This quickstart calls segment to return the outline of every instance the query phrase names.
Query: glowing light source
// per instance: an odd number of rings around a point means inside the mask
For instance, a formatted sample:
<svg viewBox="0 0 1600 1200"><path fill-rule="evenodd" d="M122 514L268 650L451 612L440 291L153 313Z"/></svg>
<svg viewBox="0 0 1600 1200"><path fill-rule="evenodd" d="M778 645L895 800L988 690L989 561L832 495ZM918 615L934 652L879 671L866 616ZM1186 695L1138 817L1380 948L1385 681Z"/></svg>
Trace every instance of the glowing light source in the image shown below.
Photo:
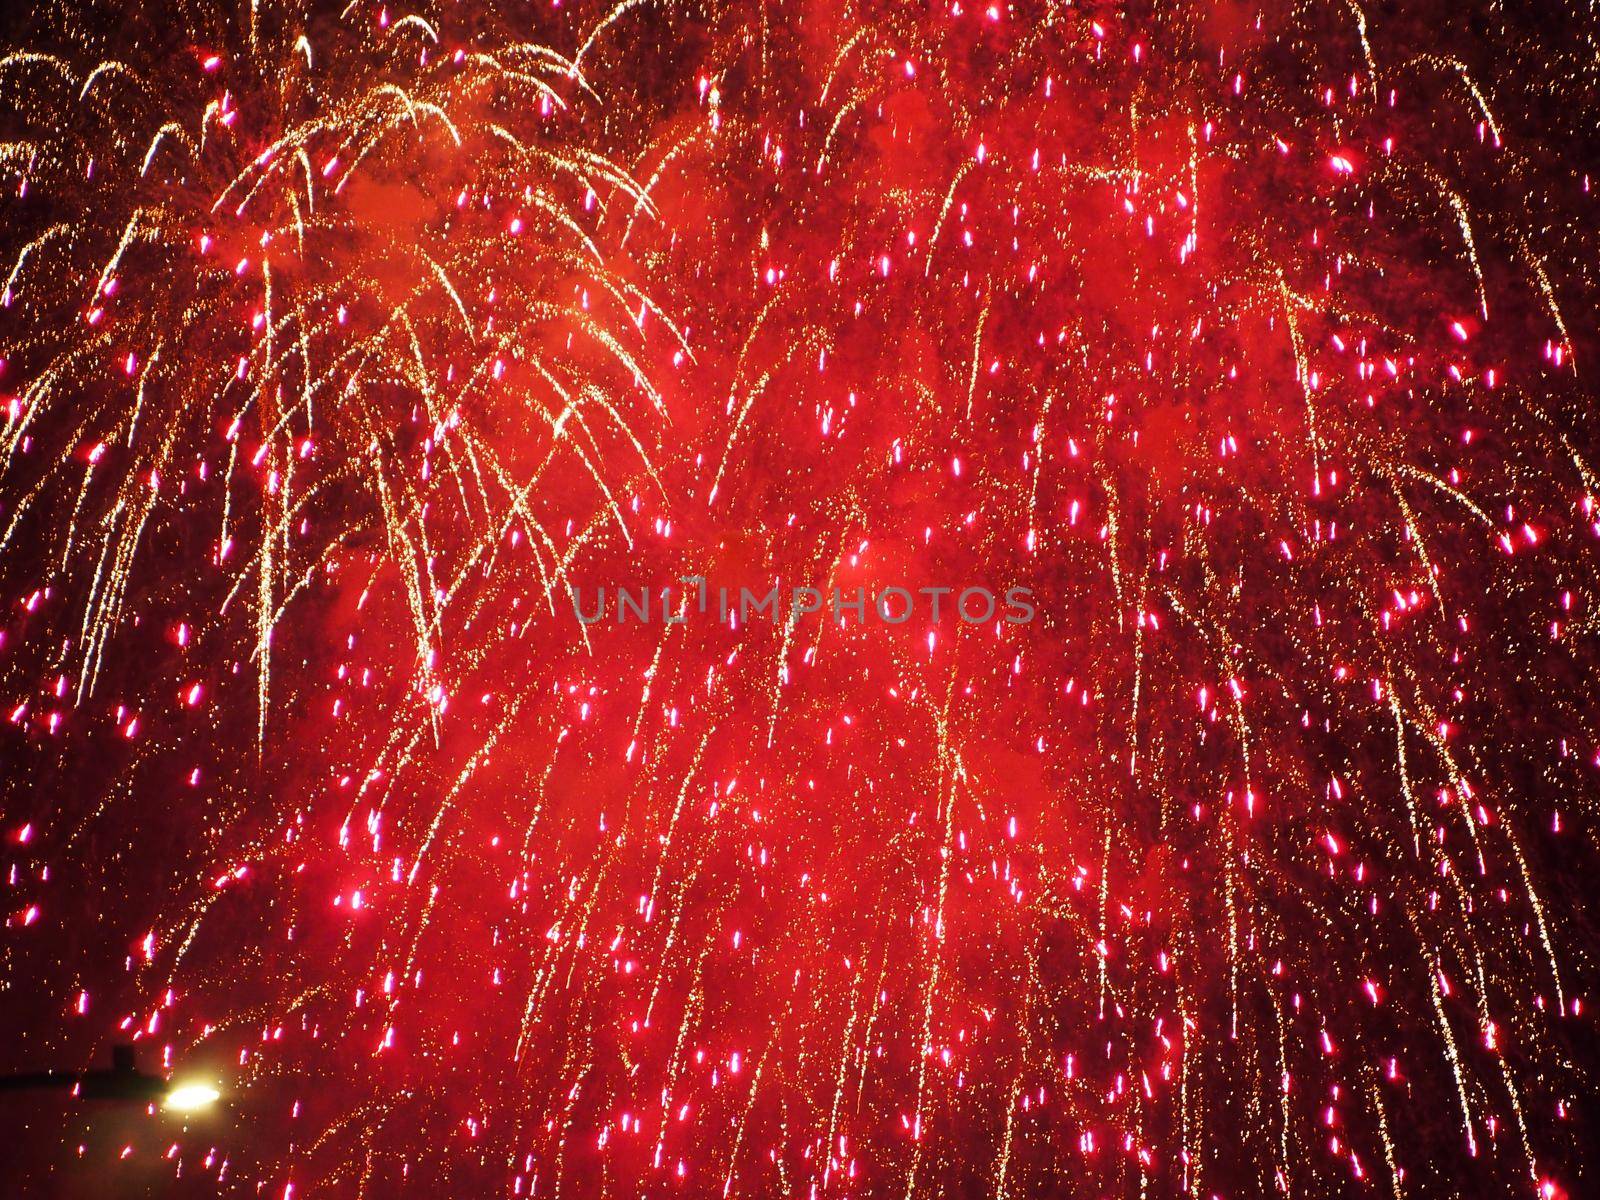
<svg viewBox="0 0 1600 1200"><path fill-rule="evenodd" d="M161 1101L162 1109L179 1113L194 1113L206 1110L215 1104L221 1097L221 1092L212 1085L202 1082L188 1082L171 1086Z"/></svg>

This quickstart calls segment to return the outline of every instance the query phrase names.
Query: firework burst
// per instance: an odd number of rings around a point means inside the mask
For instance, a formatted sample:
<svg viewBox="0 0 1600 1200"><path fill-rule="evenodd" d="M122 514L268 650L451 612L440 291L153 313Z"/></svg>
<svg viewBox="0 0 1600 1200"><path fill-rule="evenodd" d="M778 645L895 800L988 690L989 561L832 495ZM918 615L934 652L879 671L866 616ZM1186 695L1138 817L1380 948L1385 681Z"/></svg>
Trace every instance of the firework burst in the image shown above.
<svg viewBox="0 0 1600 1200"><path fill-rule="evenodd" d="M1471 33L1434 13L1072 6L898 9L628 3L614 7L174 10L100 47L86 8L39 15L0 62L6 117L4 580L9 915L5 984L26 999L17 1064L135 1039L165 1068L218 1081L231 1115L179 1131L163 1116L110 1133L73 1108L38 1173L122 1172L132 1185L326 1194L1411 1196L1581 1194L1594 933L1575 884L1594 854L1595 437L1585 381L1596 252L1579 114L1595 112L1591 27ZM972 615L974 590L1030 603Z"/></svg>

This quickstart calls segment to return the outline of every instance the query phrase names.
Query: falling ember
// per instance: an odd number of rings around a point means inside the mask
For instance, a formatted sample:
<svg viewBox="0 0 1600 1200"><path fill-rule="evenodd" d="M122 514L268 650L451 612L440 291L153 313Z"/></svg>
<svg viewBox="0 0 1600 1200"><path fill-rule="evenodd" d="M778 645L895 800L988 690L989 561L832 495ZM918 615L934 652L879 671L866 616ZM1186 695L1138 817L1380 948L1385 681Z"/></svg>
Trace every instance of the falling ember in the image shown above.
<svg viewBox="0 0 1600 1200"><path fill-rule="evenodd" d="M30 1111L10 1169L24 1192L371 1196L1573 1196L1593 1193L1599 840L1600 433L1593 422L1600 221L1590 175L1600 110L1600 19L1577 8L1477 17L1446 4L869 6L726 3L200 4L120 13L60 0L0 32L0 584L0 812L7 1071L79 1070L130 1041L163 1097L110 1116L84 1091Z"/></svg>

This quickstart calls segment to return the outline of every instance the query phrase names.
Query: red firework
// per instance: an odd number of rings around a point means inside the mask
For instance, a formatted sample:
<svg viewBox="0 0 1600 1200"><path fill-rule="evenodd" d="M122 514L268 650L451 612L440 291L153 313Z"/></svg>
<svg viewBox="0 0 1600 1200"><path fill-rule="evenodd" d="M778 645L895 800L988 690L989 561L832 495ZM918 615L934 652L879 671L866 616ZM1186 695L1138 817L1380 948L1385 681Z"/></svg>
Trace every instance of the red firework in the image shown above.
<svg viewBox="0 0 1600 1200"><path fill-rule="evenodd" d="M7 918L0 978L15 1006L6 1066L79 1069L130 1041L155 1080L128 1113L80 1096L5 1102L33 1130L20 1177L68 1195L111 1181L131 1194L635 1196L1559 1195L1584 1191L1595 929L1581 888L1595 848L1595 437L1592 409L1594 21L1572 14L1481 29L1444 6L911 6L623 4L181 6L119 15L71 2L20 19L0 55L5 453L0 479Z"/></svg>

